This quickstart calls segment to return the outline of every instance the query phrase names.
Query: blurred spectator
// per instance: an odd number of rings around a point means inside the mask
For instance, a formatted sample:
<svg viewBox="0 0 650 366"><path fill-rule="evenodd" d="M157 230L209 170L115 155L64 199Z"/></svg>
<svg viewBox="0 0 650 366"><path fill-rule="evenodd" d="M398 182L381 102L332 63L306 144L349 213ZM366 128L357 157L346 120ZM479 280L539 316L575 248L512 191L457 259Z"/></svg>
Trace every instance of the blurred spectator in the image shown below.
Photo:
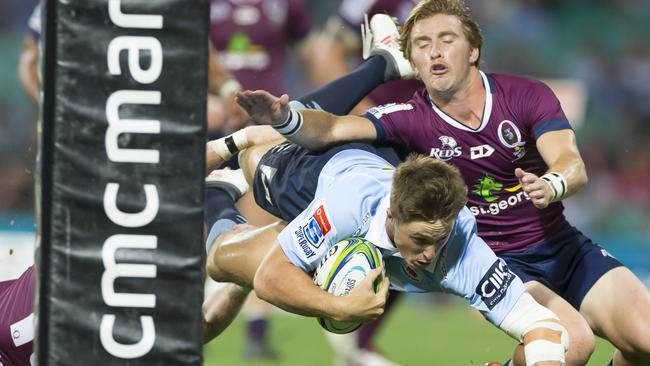
<svg viewBox="0 0 650 366"><path fill-rule="evenodd" d="M335 14L329 17L324 28L315 39L312 55L309 61L310 77L315 84L321 85L333 80L349 72L361 61L362 47L362 41L360 27L364 20L364 14L367 14L369 19L375 14L386 13L397 18L400 25L404 21L418 0L373 0L369 1L343 0ZM399 80L390 82L377 88L353 110L353 113L362 114L368 109L379 104L398 101L407 101L422 84L416 80L403 81Z"/></svg>

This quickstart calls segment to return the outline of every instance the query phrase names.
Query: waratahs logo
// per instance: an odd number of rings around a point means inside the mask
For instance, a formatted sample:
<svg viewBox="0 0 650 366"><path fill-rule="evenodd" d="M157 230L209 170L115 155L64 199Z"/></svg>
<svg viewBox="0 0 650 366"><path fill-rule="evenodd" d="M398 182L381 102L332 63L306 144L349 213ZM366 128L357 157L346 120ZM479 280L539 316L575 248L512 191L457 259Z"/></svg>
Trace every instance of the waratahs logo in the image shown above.
<svg viewBox="0 0 650 366"><path fill-rule="evenodd" d="M460 156L462 152L455 139L451 137L447 136L440 136L439 139L442 144L441 148L432 148L430 155L442 161L447 161L455 157Z"/></svg>

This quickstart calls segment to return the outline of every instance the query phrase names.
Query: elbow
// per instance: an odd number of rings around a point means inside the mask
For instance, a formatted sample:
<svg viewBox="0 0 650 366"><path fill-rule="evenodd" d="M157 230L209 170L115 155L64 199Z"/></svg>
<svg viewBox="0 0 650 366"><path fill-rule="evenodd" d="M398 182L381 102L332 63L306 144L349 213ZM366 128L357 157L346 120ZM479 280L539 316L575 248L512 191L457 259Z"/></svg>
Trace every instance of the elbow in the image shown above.
<svg viewBox="0 0 650 366"><path fill-rule="evenodd" d="M266 265L262 264L258 269L254 277L253 283L253 287L258 298L270 303L273 303L273 293L271 284L273 283L272 274L273 271L268 270Z"/></svg>

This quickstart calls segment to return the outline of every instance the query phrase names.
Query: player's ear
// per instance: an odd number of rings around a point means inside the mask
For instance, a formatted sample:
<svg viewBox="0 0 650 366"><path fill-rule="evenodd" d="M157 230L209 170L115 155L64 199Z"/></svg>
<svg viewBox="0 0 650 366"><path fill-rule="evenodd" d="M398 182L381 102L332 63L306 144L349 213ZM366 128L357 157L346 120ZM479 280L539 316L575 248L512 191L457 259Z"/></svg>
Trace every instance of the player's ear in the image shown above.
<svg viewBox="0 0 650 366"><path fill-rule="evenodd" d="M414 74L415 79L420 80L421 80L420 77L418 69L415 66L414 62L411 60L409 60L412 70L413 68Z"/></svg>
<svg viewBox="0 0 650 366"><path fill-rule="evenodd" d="M391 208L389 206L386 210L387 216L387 220L393 221L394 220Z"/></svg>
<svg viewBox="0 0 650 366"><path fill-rule="evenodd" d="M469 58L470 64L475 64L479 57L480 52L478 48L472 48L470 52L470 60Z"/></svg>

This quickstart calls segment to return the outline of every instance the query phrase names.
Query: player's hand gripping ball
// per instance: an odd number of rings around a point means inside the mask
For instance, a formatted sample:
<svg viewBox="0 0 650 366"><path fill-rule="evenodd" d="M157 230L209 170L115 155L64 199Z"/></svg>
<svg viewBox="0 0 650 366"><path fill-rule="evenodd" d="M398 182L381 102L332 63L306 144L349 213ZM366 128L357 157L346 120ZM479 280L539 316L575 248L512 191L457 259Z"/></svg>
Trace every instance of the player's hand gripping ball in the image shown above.
<svg viewBox="0 0 650 366"><path fill-rule="evenodd" d="M383 270L383 260L381 254L374 244L362 238L352 237L343 240L334 245L322 259L314 274L313 281L323 289L336 296L345 296L361 282L373 268L382 268L382 274L378 276L374 284L375 293L379 291L384 277ZM319 324L326 330L333 333L342 334L349 333L359 328L363 323L337 321L327 318L318 318Z"/></svg>

